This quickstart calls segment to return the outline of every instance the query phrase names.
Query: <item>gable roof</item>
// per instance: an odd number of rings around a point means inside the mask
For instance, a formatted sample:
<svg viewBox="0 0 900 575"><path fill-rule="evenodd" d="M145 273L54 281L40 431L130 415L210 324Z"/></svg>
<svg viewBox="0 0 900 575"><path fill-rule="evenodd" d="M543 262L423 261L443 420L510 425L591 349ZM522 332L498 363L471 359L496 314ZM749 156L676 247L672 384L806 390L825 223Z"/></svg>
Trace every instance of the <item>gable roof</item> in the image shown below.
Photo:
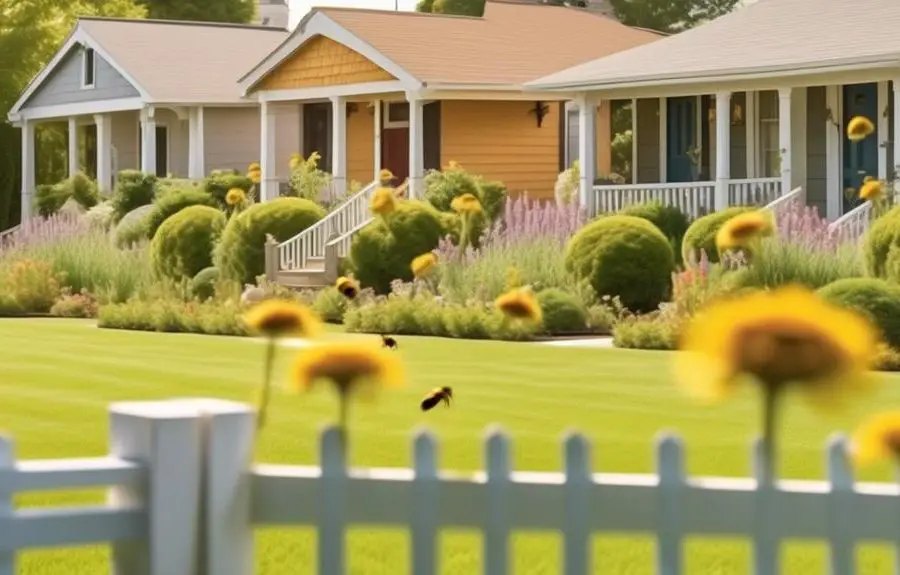
<svg viewBox="0 0 900 575"><path fill-rule="evenodd" d="M657 40L660 34L626 26L613 19L587 11L560 6L493 1L487 1L483 17L452 16L409 12L343 8L314 8L284 45L242 79L245 89L250 89L313 36L321 34L343 43L351 35L357 45L347 45L377 63L382 60L404 71L409 89L416 89L422 85L447 84L483 86L518 86L530 79L584 61ZM385 69L403 82L404 75Z"/></svg>
<svg viewBox="0 0 900 575"><path fill-rule="evenodd" d="M619 87L635 84L683 83L737 74L762 76L791 71L803 74L855 65L900 65L900 36L896 27L900 19L900 0L760 0L709 23L653 43L579 65L535 80L526 85L531 88L561 89Z"/></svg>

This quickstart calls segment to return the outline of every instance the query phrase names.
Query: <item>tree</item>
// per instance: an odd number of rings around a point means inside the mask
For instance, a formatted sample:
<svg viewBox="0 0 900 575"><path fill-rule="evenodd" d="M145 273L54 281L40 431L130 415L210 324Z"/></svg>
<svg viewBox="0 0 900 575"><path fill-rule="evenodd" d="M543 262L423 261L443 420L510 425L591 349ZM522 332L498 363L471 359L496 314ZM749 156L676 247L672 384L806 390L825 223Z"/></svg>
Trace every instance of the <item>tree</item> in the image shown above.
<svg viewBox="0 0 900 575"><path fill-rule="evenodd" d="M417 11L422 12L429 12L439 14L474 16L479 17L483 15L485 6L485 0L421 0L417 6Z"/></svg>
<svg viewBox="0 0 900 575"><path fill-rule="evenodd" d="M626 25L646 28L666 33L675 33L690 28L707 21L717 18L731 12L742 0L608 0L617 18Z"/></svg>
<svg viewBox="0 0 900 575"><path fill-rule="evenodd" d="M248 23L252 21L256 12L256 0L136 0L147 9L147 18L170 20L220 22L237 23Z"/></svg>

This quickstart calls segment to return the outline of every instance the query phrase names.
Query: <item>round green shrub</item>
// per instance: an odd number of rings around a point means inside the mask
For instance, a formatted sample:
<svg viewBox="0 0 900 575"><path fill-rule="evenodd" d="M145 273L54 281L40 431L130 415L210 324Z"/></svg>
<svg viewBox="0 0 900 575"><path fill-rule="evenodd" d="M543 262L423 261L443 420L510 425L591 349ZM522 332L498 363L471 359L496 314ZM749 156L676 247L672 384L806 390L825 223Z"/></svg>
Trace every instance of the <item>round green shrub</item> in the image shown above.
<svg viewBox="0 0 900 575"><path fill-rule="evenodd" d="M550 288L541 291L536 295L542 310L544 331L552 334L583 333L587 327L587 311L579 299L568 292L555 288Z"/></svg>
<svg viewBox="0 0 900 575"><path fill-rule="evenodd" d="M675 264L674 253L668 240L658 228L645 219L622 215L614 215L598 219L588 224L572 237L567 246L565 256L566 267L580 281L588 281L598 297L607 296L613 297L618 296L625 307L636 312L653 311L668 296L671 286L671 277Z"/></svg>
<svg viewBox="0 0 900 575"><path fill-rule="evenodd" d="M874 277L889 277L890 268L896 268L896 255L892 258L888 258L900 248L900 206L897 206L879 218L874 221L865 237L862 248L865 266L867 274ZM894 260L889 265L889 259Z"/></svg>
<svg viewBox="0 0 900 575"><path fill-rule="evenodd" d="M203 190L217 201L222 208L226 206L225 198L229 190L233 188L240 188L248 195L253 186L253 182L249 177L234 170L213 170L203 183Z"/></svg>
<svg viewBox="0 0 900 575"><path fill-rule="evenodd" d="M267 202L255 204L230 219L222 236L222 240L216 252L215 261L223 278L243 284L255 282L257 277L265 273L265 244L267 235L271 235L279 242L287 240L311 226L325 216L325 210L313 202L305 199L289 197L282 197Z"/></svg>
<svg viewBox="0 0 900 575"><path fill-rule="evenodd" d="M210 299L215 295L215 285L219 278L219 270L214 267L206 267L198 272L192 279L189 288L192 296L203 301Z"/></svg>
<svg viewBox="0 0 900 575"><path fill-rule="evenodd" d="M452 221L445 218L432 206L426 202L408 200L400 203L397 209L389 216L387 225L379 218L364 228L353 238L349 255L355 276L364 287L371 287L378 293L387 293L390 289L390 282L396 279L407 281L412 279L410 263L413 258L437 247L439 241L447 232L444 226L445 222Z"/></svg>
<svg viewBox="0 0 900 575"><path fill-rule="evenodd" d="M836 305L856 311L868 317L881 331L885 342L895 349L900 349L900 286L891 283L881 279L873 278L849 278L836 281L820 289L817 293L824 299Z"/></svg>
<svg viewBox="0 0 900 575"><path fill-rule="evenodd" d="M123 170L118 173L112 201L116 221L120 220L126 214L139 207L151 204L155 198L157 179L155 174L146 174L136 170Z"/></svg>
<svg viewBox="0 0 900 575"><path fill-rule="evenodd" d="M723 224L735 216L739 214L756 210L754 207L734 206L721 211L708 214L697 219L687 228L682 241L682 261L690 261L691 257L697 257L698 250L704 250L711 262L719 262L719 254L716 245L716 235Z"/></svg>
<svg viewBox="0 0 900 575"><path fill-rule="evenodd" d="M139 243L147 238L147 219L154 208L153 204L148 204L134 209L121 218L115 228L114 237L116 245L123 248Z"/></svg>
<svg viewBox="0 0 900 575"><path fill-rule="evenodd" d="M169 217L189 206L202 205L213 207L218 205L215 199L203 190L192 188L187 188L182 190L172 191L160 198L153 204L154 208L149 215L146 222L147 228L147 236L152 239L161 224Z"/></svg>
<svg viewBox="0 0 900 575"><path fill-rule="evenodd" d="M680 261L682 257L681 251L683 238L690 225L688 217L675 206L666 206L659 202L651 202L632 206L624 210L622 214L646 219L655 225L671 243L676 259Z"/></svg>
<svg viewBox="0 0 900 575"><path fill-rule="evenodd" d="M68 185L71 190L71 197L75 199L80 205L87 209L91 208L99 203L100 199L98 184L82 172L76 172L68 181Z"/></svg>
<svg viewBox="0 0 900 575"><path fill-rule="evenodd" d="M211 266L213 249L226 224L226 218L222 212L214 208L206 206L192 206L182 210L165 221L159 228L150 245L151 259L156 273L161 277L177 280L192 278L205 268Z"/></svg>

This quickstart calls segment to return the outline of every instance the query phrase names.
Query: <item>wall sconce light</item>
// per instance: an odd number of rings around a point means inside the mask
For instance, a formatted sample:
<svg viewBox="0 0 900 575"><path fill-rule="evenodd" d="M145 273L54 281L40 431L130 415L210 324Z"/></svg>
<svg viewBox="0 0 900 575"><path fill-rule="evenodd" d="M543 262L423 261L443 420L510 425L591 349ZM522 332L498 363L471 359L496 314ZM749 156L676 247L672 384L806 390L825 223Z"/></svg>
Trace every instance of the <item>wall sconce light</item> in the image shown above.
<svg viewBox="0 0 900 575"><path fill-rule="evenodd" d="M743 107L739 104L734 104L732 108L732 116L731 121L732 125L736 126L740 126L744 125Z"/></svg>
<svg viewBox="0 0 900 575"><path fill-rule="evenodd" d="M535 113L537 120L537 127L542 127L543 121L545 117L549 111L549 106L545 102L541 101L535 101L535 107L528 112Z"/></svg>

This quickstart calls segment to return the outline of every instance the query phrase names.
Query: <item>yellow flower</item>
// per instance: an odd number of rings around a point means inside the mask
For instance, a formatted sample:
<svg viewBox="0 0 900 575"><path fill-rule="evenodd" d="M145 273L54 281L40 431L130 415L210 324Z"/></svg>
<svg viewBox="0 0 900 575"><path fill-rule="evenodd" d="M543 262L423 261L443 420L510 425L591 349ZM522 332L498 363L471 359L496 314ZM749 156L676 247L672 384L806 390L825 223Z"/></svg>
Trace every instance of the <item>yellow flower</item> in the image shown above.
<svg viewBox="0 0 900 575"><path fill-rule="evenodd" d="M719 251L748 247L751 243L759 238L771 235L773 231L773 224L767 214L761 211L754 211L740 214L728 220L719 230L716 237L716 243Z"/></svg>
<svg viewBox="0 0 900 575"><path fill-rule="evenodd" d="M444 170L447 171L462 170L462 166L456 161L451 160Z"/></svg>
<svg viewBox="0 0 900 575"><path fill-rule="evenodd" d="M291 154L289 161L289 167L292 171L298 167L302 163L303 159L301 154L295 152L295 153Z"/></svg>
<svg viewBox="0 0 900 575"><path fill-rule="evenodd" d="M451 203L451 208L458 213L463 214L474 214L481 213L482 209L481 203L477 197L470 193L466 193L454 198Z"/></svg>
<svg viewBox="0 0 900 575"><path fill-rule="evenodd" d="M292 368L290 380L293 391L309 391L319 380L327 380L333 383L342 397L353 391L373 390L382 387L403 387L406 383L406 376L404 366L396 354L385 351L380 347L372 344L348 341L336 341L318 345L308 348L299 354Z"/></svg>
<svg viewBox="0 0 900 575"><path fill-rule="evenodd" d="M877 414L871 417L858 427L852 437L852 457L857 465L867 465L882 460L893 458L900 460L900 409Z"/></svg>
<svg viewBox="0 0 900 575"><path fill-rule="evenodd" d="M261 166L259 162L252 162L248 167L248 172L261 171Z"/></svg>
<svg viewBox="0 0 900 575"><path fill-rule="evenodd" d="M355 299L359 292L359 284L351 278L345 277L339 277L335 284L336 289L349 300Z"/></svg>
<svg viewBox="0 0 900 575"><path fill-rule="evenodd" d="M542 320L542 311L538 301L533 292L527 288L519 288L507 292L498 297L495 302L495 306L505 315L513 319L530 321L539 324Z"/></svg>
<svg viewBox="0 0 900 575"><path fill-rule="evenodd" d="M883 194L883 186L881 181L874 179L872 179L865 182L860 189L859 193L859 197L864 200L878 200Z"/></svg>
<svg viewBox="0 0 900 575"><path fill-rule="evenodd" d="M852 142L860 141L875 132L875 127L871 121L867 118L862 116L854 116L849 122L847 126L847 136Z"/></svg>
<svg viewBox="0 0 900 575"><path fill-rule="evenodd" d="M242 203L246 200L246 195L244 191L240 188L232 188L226 193L225 200L227 205L232 206Z"/></svg>
<svg viewBox="0 0 900 575"><path fill-rule="evenodd" d="M396 209L397 199L393 188L383 187L376 190L372 196L371 205L371 211L376 214L381 215L386 215L392 212Z"/></svg>
<svg viewBox="0 0 900 575"><path fill-rule="evenodd" d="M395 178L394 174L388 169L380 169L378 179L382 184L386 185L390 182Z"/></svg>
<svg viewBox="0 0 900 575"><path fill-rule="evenodd" d="M423 278L429 276L438 263L437 257L433 252L428 252L414 258L411 263L411 267L414 277L419 278Z"/></svg>
<svg viewBox="0 0 900 575"><path fill-rule="evenodd" d="M248 172L247 177L251 180L253 184L259 184L261 181L261 171L257 170L253 171Z"/></svg>
<svg viewBox="0 0 900 575"><path fill-rule="evenodd" d="M862 390L874 381L869 370L877 353L878 331L868 320L859 314L831 305L803 287L787 286L771 291L761 291L711 304L696 315L682 334L681 351L676 355L675 368L677 380L692 396L711 401L723 399L736 389L743 376L748 376L770 389L780 389L788 383L799 383L812 400L829 400L837 396L833 392Z"/></svg>
<svg viewBox="0 0 900 575"><path fill-rule="evenodd" d="M269 299L257 304L245 313L244 318L245 323L251 331L272 338L294 335L301 337L315 337L321 330L321 322L314 312L308 308L292 301L285 300Z"/></svg>

